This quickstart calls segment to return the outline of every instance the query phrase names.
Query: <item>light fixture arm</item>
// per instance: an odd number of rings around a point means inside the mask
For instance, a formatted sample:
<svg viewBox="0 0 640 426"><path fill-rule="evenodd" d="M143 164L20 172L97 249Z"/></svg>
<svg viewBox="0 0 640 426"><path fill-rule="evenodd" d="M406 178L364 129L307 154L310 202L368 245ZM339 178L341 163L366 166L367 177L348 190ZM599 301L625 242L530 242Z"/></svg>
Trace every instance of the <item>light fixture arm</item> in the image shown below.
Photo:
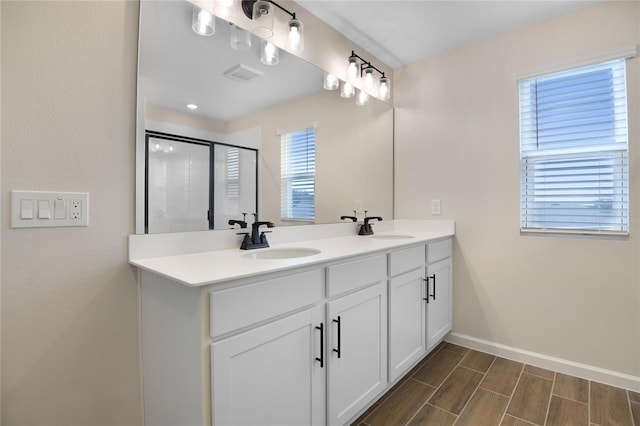
<svg viewBox="0 0 640 426"><path fill-rule="evenodd" d="M349 57L354 57L359 59L361 63L360 66L360 77L362 77L365 69L372 69L378 72L381 76L381 77L385 77L385 73L384 72L379 70L377 67L373 66L371 62L366 60L357 54L352 49L351 56Z"/></svg>
<svg viewBox="0 0 640 426"><path fill-rule="evenodd" d="M258 0L242 0L242 9L244 13L249 19L253 19L253 4ZM272 0L266 0L267 2L272 4L281 10L289 15L292 19L296 19L296 13L291 12L279 4Z"/></svg>

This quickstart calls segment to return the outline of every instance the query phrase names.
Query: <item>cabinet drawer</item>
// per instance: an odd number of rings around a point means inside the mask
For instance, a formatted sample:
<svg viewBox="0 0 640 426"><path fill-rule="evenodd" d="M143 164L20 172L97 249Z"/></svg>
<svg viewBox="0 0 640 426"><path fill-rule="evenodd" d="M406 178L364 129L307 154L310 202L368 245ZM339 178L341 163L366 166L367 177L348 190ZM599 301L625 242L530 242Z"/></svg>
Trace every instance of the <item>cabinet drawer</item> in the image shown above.
<svg viewBox="0 0 640 426"><path fill-rule="evenodd" d="M389 276L395 276L408 271L424 266L426 261L425 250L425 246L420 246L394 251L389 254Z"/></svg>
<svg viewBox="0 0 640 426"><path fill-rule="evenodd" d="M327 295L330 297L355 289L387 279L386 278L386 255L383 254L358 260L330 266L327 269Z"/></svg>
<svg viewBox="0 0 640 426"><path fill-rule="evenodd" d="M210 302L211 336L216 337L224 334L295 310L316 303L322 299L322 271L318 269L282 277L266 280L261 280L251 284L210 293Z"/></svg>
<svg viewBox="0 0 640 426"><path fill-rule="evenodd" d="M430 243L428 245L428 262L429 264L452 256L452 241L451 237L441 241Z"/></svg>

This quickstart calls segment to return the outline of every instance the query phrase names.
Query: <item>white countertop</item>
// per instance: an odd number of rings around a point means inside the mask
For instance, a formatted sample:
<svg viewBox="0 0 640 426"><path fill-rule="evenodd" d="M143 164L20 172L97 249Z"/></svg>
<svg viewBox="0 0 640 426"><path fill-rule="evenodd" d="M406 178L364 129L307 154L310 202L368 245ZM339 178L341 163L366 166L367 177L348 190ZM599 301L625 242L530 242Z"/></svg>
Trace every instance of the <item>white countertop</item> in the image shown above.
<svg viewBox="0 0 640 426"><path fill-rule="evenodd" d="M363 236L351 235L317 239L293 241L281 243L272 243L270 248L307 248L320 250L319 254L303 257L284 259L254 259L242 257L246 254L269 249L250 250L240 250L239 248L215 250L164 256L130 259L129 263L137 267L171 279L190 287L198 287L240 278L249 277L293 268L339 260L350 257L384 251L390 249L413 245L454 235L454 224L450 222L451 226L421 226L415 227L399 226L372 236ZM410 236L414 238L385 239L374 238L378 236L399 234Z"/></svg>

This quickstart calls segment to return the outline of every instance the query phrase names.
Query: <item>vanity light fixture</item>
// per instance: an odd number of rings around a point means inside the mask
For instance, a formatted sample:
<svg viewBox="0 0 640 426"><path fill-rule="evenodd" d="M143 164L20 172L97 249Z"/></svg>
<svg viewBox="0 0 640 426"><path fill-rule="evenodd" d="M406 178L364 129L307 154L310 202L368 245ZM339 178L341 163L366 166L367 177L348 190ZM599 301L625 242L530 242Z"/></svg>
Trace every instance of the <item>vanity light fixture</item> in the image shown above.
<svg viewBox="0 0 640 426"><path fill-rule="evenodd" d="M356 98L356 103L357 105L362 106L367 105L369 100L369 95L365 90L361 89L360 89Z"/></svg>
<svg viewBox="0 0 640 426"><path fill-rule="evenodd" d="M391 82L389 78L369 61L367 61L352 51L348 59L347 75L351 82L360 77L364 77L364 82L362 91L375 96L377 91L377 97L383 100L387 100L390 99L391 91ZM374 71L378 72L380 75L377 85L373 75Z"/></svg>
<svg viewBox="0 0 640 426"><path fill-rule="evenodd" d="M266 39L274 36L274 7L278 8L290 16L292 18L287 22L288 34L288 39L287 48L294 53L300 53L304 47L304 26L302 22L298 20L295 13L291 12L279 4L272 0L242 0L242 7L243 11L248 18L254 21L254 27L252 32L262 38Z"/></svg>
<svg viewBox="0 0 640 426"><path fill-rule="evenodd" d="M187 104L186 107L191 110L195 110L199 107L195 104Z"/></svg>
<svg viewBox="0 0 640 426"><path fill-rule="evenodd" d="M251 47L251 34L247 31L242 29L235 25L230 23L231 27L230 44L233 49L237 51L248 51Z"/></svg>
<svg viewBox="0 0 640 426"><path fill-rule="evenodd" d="M324 89L329 90L334 90L338 89L340 81L339 80L335 75L327 72L325 72L324 75L324 83L323 85Z"/></svg>
<svg viewBox="0 0 640 426"><path fill-rule="evenodd" d="M276 65L279 61L279 49L275 45L270 42L266 40L262 40L261 56L260 57L261 62L266 65Z"/></svg>
<svg viewBox="0 0 640 426"><path fill-rule="evenodd" d="M235 7L235 0L216 0L215 7L216 12L218 16L228 21L231 19L234 14Z"/></svg>
<svg viewBox="0 0 640 426"><path fill-rule="evenodd" d="M192 27L193 31L200 35L205 36L212 36L215 32L215 18L212 13L206 10L194 5L193 7L192 22Z"/></svg>
<svg viewBox="0 0 640 426"><path fill-rule="evenodd" d="M350 98L354 96L355 94L355 90L352 84L348 82L342 82L342 86L340 94L342 98Z"/></svg>
<svg viewBox="0 0 640 426"><path fill-rule="evenodd" d="M383 74L379 81L379 88L378 90L379 94L379 98L386 101L390 99L391 88L390 85L390 79Z"/></svg>
<svg viewBox="0 0 640 426"><path fill-rule="evenodd" d="M355 83L359 77L359 70L360 66L359 61L357 56L352 52L352 56L348 57L347 72L347 77L350 83Z"/></svg>

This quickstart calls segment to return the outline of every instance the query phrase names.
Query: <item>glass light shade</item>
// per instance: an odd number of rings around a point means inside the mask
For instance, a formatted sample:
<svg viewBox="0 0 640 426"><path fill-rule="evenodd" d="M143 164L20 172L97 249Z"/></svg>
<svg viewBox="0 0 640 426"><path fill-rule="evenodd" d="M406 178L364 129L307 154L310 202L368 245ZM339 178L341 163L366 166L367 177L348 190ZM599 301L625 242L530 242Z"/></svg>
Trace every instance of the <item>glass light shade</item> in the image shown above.
<svg viewBox="0 0 640 426"><path fill-rule="evenodd" d="M380 78L379 91L379 95L380 99L385 100L385 101L390 99L391 91L391 83L389 78L384 76Z"/></svg>
<svg viewBox="0 0 640 426"><path fill-rule="evenodd" d="M260 59L263 64L268 65L274 65L278 64L279 60L279 49L273 44L267 40L263 40L262 42L261 55Z"/></svg>
<svg viewBox="0 0 640 426"><path fill-rule="evenodd" d="M200 35L205 36L212 36L215 32L215 18L212 13L209 12L196 6L193 7L192 23L192 27L193 31Z"/></svg>
<svg viewBox="0 0 640 426"><path fill-rule="evenodd" d="M361 89L360 89L356 98L356 103L357 105L362 106L367 104L369 100L369 96L367 92L365 90Z"/></svg>
<svg viewBox="0 0 640 426"><path fill-rule="evenodd" d="M215 10L217 15L225 20L229 20L233 17L234 13L235 0L216 0L215 5Z"/></svg>
<svg viewBox="0 0 640 426"><path fill-rule="evenodd" d="M338 89L339 85L339 79L333 74L325 72L324 75L324 83L323 85L324 89L329 90L334 90Z"/></svg>
<svg viewBox="0 0 640 426"><path fill-rule="evenodd" d="M304 26L302 22L294 18L288 21L289 34L288 35L288 48L291 52L295 53L299 53L303 51L304 47Z"/></svg>
<svg viewBox="0 0 640 426"><path fill-rule="evenodd" d="M344 82L343 81L340 95L344 98L350 98L354 96L355 94L355 90L353 86L348 82Z"/></svg>
<svg viewBox="0 0 640 426"><path fill-rule="evenodd" d="M274 19L273 6L270 2L263 0L259 0L254 3L252 15L253 16L254 26L251 32L264 39L271 38L274 34Z"/></svg>
<svg viewBox="0 0 640 426"><path fill-rule="evenodd" d="M348 58L347 73L347 77L350 83L354 83L358 79L359 67L359 63L358 58L352 56Z"/></svg>
<svg viewBox="0 0 640 426"><path fill-rule="evenodd" d="M246 31L234 25L231 26L230 44L233 49L237 51L248 51L251 47L251 34L247 31Z"/></svg>
<svg viewBox="0 0 640 426"><path fill-rule="evenodd" d="M371 68L366 68L364 71L364 90L368 92L368 93L372 93L374 88L374 84L373 71L375 71Z"/></svg>

